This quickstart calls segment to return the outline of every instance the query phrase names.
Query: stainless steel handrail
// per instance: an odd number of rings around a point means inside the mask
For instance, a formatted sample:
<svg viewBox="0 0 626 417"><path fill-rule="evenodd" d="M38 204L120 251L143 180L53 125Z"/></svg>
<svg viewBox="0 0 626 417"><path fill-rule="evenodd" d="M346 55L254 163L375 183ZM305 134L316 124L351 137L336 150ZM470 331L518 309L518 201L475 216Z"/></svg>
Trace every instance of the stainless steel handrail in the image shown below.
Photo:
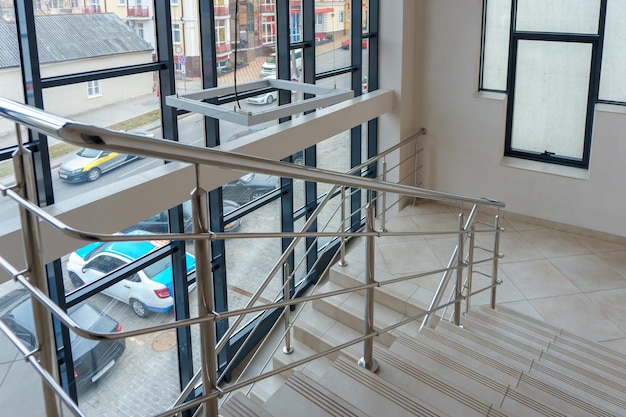
<svg viewBox="0 0 626 417"><path fill-rule="evenodd" d="M412 197L457 203L461 202L496 207L504 207L504 203L497 201L423 189L416 187L380 181L322 169L274 161L269 159L234 153L208 148L201 148L177 142L129 133L116 131L75 122L17 102L6 98L0 98L0 116L21 124L45 134L53 136L78 146L102 150L109 150L130 154L202 165L207 165L250 172L256 172L311 181L400 194Z"/></svg>
<svg viewBox="0 0 626 417"><path fill-rule="evenodd" d="M197 182L199 165L210 165L225 168L258 172L318 182L325 182L339 186L395 193L412 197L459 203L471 203L482 206L503 207L503 203L489 199L479 199L355 176L353 172L342 174L331 171L279 162L261 158L193 146L85 125L0 97L0 115L42 133L54 136L70 143L96 149L104 149L190 163L195 165ZM210 336L209 322L235 316L243 317L245 313L264 310L355 291L357 287L278 302L217 314L211 308L200 312L202 317L178 321L170 324L113 334L85 331L25 276L33 271L18 271L0 256L0 265L12 274L16 280L28 289L41 306L46 308L65 325L81 336L96 339L111 339L200 323L207 330L201 339L210 344L202 358L208 368L203 370L203 384L210 392L197 399L199 404L223 394L214 381L214 370L211 363L215 345L219 346L224 339L217 343ZM367 236L371 239L385 235L395 236L416 235L411 232L386 233L373 231L373 210L370 209L368 232L304 232L307 228L298 233L248 233L228 234L208 232L206 218L196 218L195 232L191 234L161 234L151 236L158 239L198 239L208 250L208 241L226 238L273 237L339 237ZM72 228L61 222L11 188L0 186L0 193L17 201L25 211L40 217L61 231L75 238L93 241L125 241L142 240L135 236L91 233ZM354 342L371 340L382 331L373 329L373 316L365 319L370 324L368 333ZM404 145L404 141L363 164L367 166ZM381 285L371 277L370 282L358 287L372 294L371 289ZM162 415L172 415L176 410L190 409L195 400L170 410ZM366 346L364 360L366 367L371 368L371 349ZM449 231L434 234L452 233L463 236L467 231ZM75 412L72 402L61 396L62 400ZM212 298L211 287L203 294L204 298ZM193 212L201 212L201 208L197 200ZM261 379L259 375L251 381L245 381L244 386ZM216 411L217 403L213 402L210 408ZM198 196L203 193L196 182ZM424 128L415 135L426 133ZM22 185L18 182L17 190ZM370 307L369 314L374 312Z"/></svg>

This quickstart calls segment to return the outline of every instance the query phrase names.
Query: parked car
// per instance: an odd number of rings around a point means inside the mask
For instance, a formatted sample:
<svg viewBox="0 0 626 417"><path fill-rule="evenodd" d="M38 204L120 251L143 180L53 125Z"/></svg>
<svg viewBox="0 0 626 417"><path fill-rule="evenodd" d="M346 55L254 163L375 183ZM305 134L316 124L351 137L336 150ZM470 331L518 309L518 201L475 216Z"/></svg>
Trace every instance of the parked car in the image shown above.
<svg viewBox="0 0 626 417"><path fill-rule="evenodd" d="M169 229L168 215L167 211L163 211L131 226L123 230L122 233L128 233L137 230L141 230L153 233L168 233ZM187 201L182 204L183 210L184 233L193 233L192 211L191 206L191 201ZM223 200L223 214L225 215L241 206L233 201L227 200ZM240 218L224 225L224 232L230 232L235 230L240 226L241 222Z"/></svg>
<svg viewBox="0 0 626 417"><path fill-rule="evenodd" d="M130 305L136 315L142 318L148 316L150 312L166 313L173 307L173 279L171 259L167 256L103 290L102 293ZM70 254L67 265L67 272L72 283L76 288L91 282L138 259L164 245L168 241L151 241L147 240L134 242L95 242L77 250ZM187 252L186 257L186 263L187 275L195 270L195 257ZM136 230L132 234L146 234L146 239L150 239L148 232ZM195 282L189 288L195 288Z"/></svg>
<svg viewBox="0 0 626 417"><path fill-rule="evenodd" d="M277 61L277 57L275 53L271 53L266 59L261 68L260 78L265 78L268 76L276 76L277 71L276 69ZM293 60L291 70L292 74L294 72L300 75L302 67L302 49L297 49L292 52ZM294 62L295 64L295 69L293 66Z"/></svg>
<svg viewBox="0 0 626 417"><path fill-rule="evenodd" d="M271 104L278 100L278 91L272 91L252 97L247 98L245 102L252 104ZM262 79L276 79L275 73Z"/></svg>
<svg viewBox="0 0 626 417"><path fill-rule="evenodd" d="M341 48L347 50L350 48L350 41L349 39L345 39L341 44ZM361 42L362 43L362 47L363 49L367 49L367 39L363 38Z"/></svg>
<svg viewBox="0 0 626 417"><path fill-rule="evenodd" d="M70 340L73 358L75 379L78 391L97 381L110 370L125 350L125 340L93 340L80 337L70 331ZM36 349L37 345L31 299L26 289L18 289L10 292L0 298L0 320L11 329L29 349ZM69 315L82 327L88 330L99 332L122 332L122 325L89 302L85 301L68 309Z"/></svg>
<svg viewBox="0 0 626 417"><path fill-rule="evenodd" d="M98 150L87 148L81 148L73 157L61 164L58 171L59 178L68 182L75 182L96 181L104 173L119 167L138 158L137 156L108 151Z"/></svg>
<svg viewBox="0 0 626 417"><path fill-rule="evenodd" d="M234 201L240 204L244 204L262 196L263 195L279 187L280 183L279 177L264 174L254 173L249 173L227 184L223 185L223 198Z"/></svg>

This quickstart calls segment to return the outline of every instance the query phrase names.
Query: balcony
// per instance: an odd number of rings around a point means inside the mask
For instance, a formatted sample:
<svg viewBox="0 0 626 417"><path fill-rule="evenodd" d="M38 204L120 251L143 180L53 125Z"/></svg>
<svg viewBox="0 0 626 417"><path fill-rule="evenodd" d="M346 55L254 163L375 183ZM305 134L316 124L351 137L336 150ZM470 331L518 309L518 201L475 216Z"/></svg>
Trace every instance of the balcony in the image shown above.
<svg viewBox="0 0 626 417"><path fill-rule="evenodd" d="M214 12L215 16L226 16L230 14L230 11L228 6L215 6L214 8Z"/></svg>
<svg viewBox="0 0 626 417"><path fill-rule="evenodd" d="M102 13L101 8L98 4L98 6L93 6L85 7L82 9L84 14L91 14Z"/></svg>
<svg viewBox="0 0 626 417"><path fill-rule="evenodd" d="M149 8L146 6L129 6L127 9L127 16L130 17L149 17Z"/></svg>
<svg viewBox="0 0 626 417"><path fill-rule="evenodd" d="M260 7L260 11L263 13L274 13L275 11L275 4L261 4Z"/></svg>

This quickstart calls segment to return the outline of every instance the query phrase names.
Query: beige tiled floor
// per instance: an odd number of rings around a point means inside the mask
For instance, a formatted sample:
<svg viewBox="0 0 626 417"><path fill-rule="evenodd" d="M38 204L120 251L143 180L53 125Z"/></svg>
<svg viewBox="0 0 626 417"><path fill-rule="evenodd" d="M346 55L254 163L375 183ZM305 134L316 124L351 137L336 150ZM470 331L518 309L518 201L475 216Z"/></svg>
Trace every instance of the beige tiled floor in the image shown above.
<svg viewBox="0 0 626 417"><path fill-rule="evenodd" d="M506 256L500 260L498 274L503 283L497 290L497 303L537 318L626 353L626 246L616 243L542 226L545 222L510 220L504 213L499 224L506 229L501 238L500 251ZM382 237L376 240L375 267L391 276L400 276L433 268L445 267L458 239L447 235L411 237ZM390 231L410 231L431 232L437 230L457 230L458 215L456 207L426 203L406 208L386 223L385 228ZM418 280L421 290L409 296L415 299L423 298L425 289L434 290L441 276L437 276ZM363 242L357 242L349 251L348 260L357 263L363 262ZM489 303L489 292L483 292L472 299L472 306ZM477 234L477 245L491 247L493 239L489 236ZM473 284L475 290L490 279L476 274ZM490 274L491 265L484 265L476 269ZM476 257L485 256L486 251L476 250ZM480 215L480 221L494 221L487 216Z"/></svg>

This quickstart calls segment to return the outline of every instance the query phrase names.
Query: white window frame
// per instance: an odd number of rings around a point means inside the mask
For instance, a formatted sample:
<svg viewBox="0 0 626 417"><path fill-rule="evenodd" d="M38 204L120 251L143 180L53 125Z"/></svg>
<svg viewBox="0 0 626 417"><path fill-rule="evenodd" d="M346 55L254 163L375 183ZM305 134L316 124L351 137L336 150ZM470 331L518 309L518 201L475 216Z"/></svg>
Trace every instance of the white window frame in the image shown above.
<svg viewBox="0 0 626 417"><path fill-rule="evenodd" d="M102 96L102 88L100 82L100 80L93 80L87 82L87 97L89 98L93 98Z"/></svg>
<svg viewBox="0 0 626 417"><path fill-rule="evenodd" d="M177 23L172 23L172 43L176 45L181 44L181 24Z"/></svg>

